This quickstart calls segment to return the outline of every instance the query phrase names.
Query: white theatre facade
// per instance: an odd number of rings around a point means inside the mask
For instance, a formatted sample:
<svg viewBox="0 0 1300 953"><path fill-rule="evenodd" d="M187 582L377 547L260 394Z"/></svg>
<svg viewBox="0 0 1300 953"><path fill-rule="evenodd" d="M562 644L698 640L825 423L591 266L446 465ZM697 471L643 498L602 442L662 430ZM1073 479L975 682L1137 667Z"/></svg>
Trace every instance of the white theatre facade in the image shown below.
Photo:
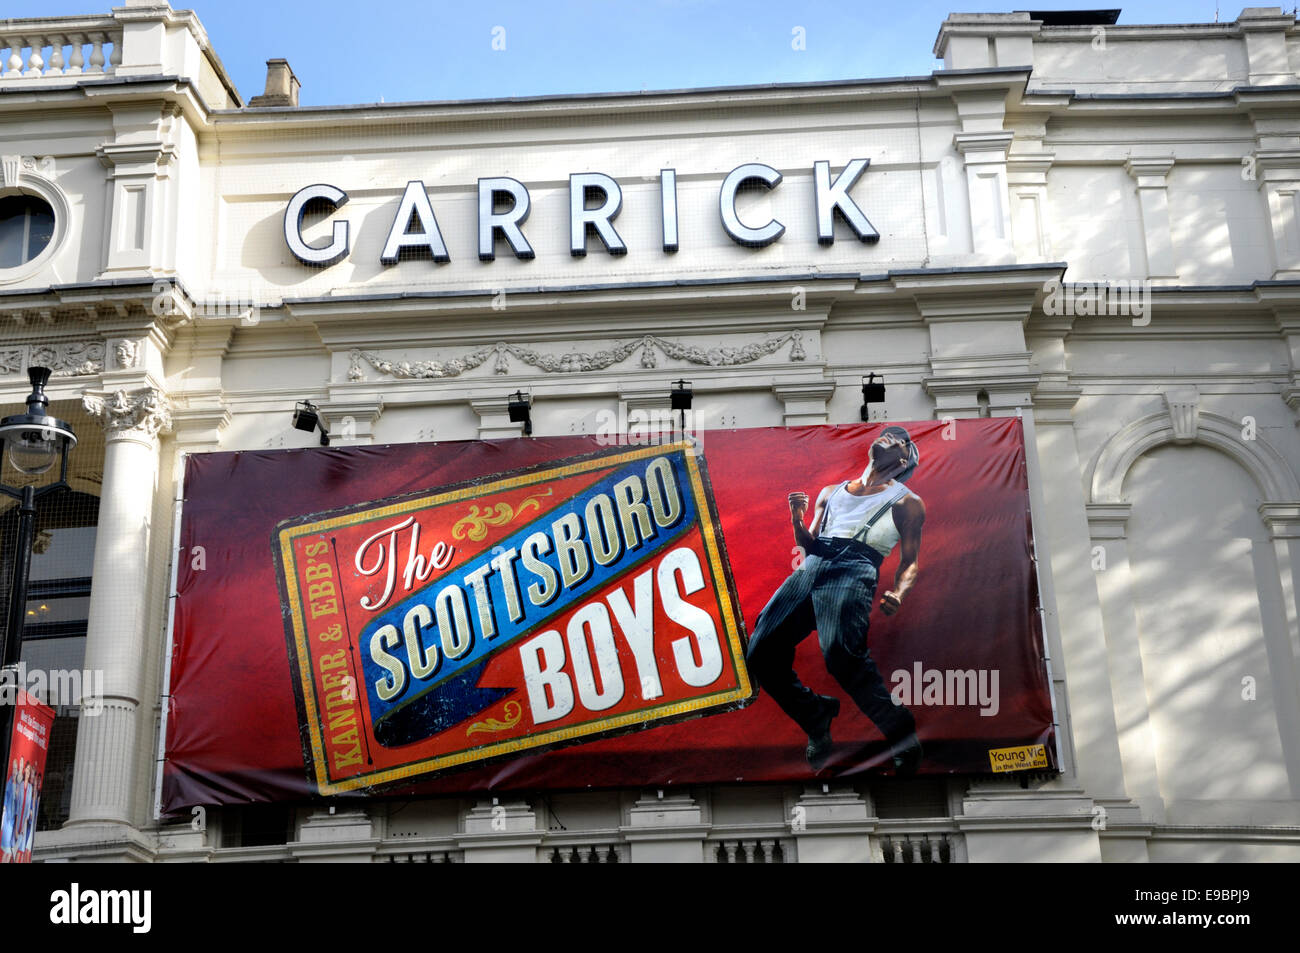
<svg viewBox="0 0 1300 953"><path fill-rule="evenodd" d="M78 430L70 483L88 505L51 532L81 533L86 593L80 624L53 628L72 664L104 673L103 712L60 711L70 728L57 810L35 840L35 859L228 860L1154 861L1300 860L1300 437L1300 32L1292 15L1257 7L1219 24L1135 26L1031 19L1029 14L952 15L940 25L931 76L640 93L326 107L297 106L297 78L273 60L266 94L244 103L193 13L130 0L110 13L0 22L0 196L26 231L0 237L0 412L19 412L29 365L52 366L52 410ZM164 821L155 816L179 472L185 453L316 446L289 422L295 401L316 403L336 446L522 437L505 406L510 392L531 392L534 434L563 436L667 414L670 382L691 379L697 428L857 422L864 374L884 374L888 420L1023 415L1041 599L1065 772L1051 780L927 779L569 792L323 806L222 808ZM407 233L413 207L425 233Z"/></svg>

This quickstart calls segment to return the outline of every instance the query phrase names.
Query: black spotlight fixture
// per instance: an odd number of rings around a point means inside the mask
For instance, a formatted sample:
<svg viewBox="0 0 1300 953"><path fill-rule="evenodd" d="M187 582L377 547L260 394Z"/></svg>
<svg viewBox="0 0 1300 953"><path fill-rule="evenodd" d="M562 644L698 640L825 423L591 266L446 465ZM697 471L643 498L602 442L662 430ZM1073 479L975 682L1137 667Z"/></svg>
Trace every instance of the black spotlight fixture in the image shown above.
<svg viewBox="0 0 1300 953"><path fill-rule="evenodd" d="M68 488L66 481L69 452L78 441L68 423L47 414L48 402L44 389L52 372L48 367L29 367L28 376L33 389L27 400L26 413L11 415L0 420L0 467L5 456L17 472L30 476L38 476L50 470L58 458L60 465L59 480L39 487L29 481L19 488L0 483L0 492L18 501L18 520L16 544L13 554L9 602L5 627L0 636L0 659L5 668L11 668L19 662L25 619L25 612L35 530L36 502L45 496ZM14 706L6 705L0 717L0 748L3 752L3 765L8 765Z"/></svg>
<svg viewBox="0 0 1300 953"><path fill-rule="evenodd" d="M330 439L320 418L318 408L308 400L296 403L293 419L293 428L307 432L311 432L319 428L320 432L320 446L330 446Z"/></svg>
<svg viewBox="0 0 1300 953"><path fill-rule="evenodd" d="M684 380L676 380L670 392L671 410L681 412L681 425L683 433L685 432L685 411L692 409L693 393L691 382Z"/></svg>
<svg viewBox="0 0 1300 953"><path fill-rule="evenodd" d="M863 402L860 412L862 422L868 422L870 405L885 402L885 386L883 382L883 375L878 375L874 373L862 377L862 390Z"/></svg>
<svg viewBox="0 0 1300 953"><path fill-rule="evenodd" d="M510 422L517 423L522 422L524 425L523 434L530 437L532 433L531 412L531 396L518 391L508 397L508 414Z"/></svg>

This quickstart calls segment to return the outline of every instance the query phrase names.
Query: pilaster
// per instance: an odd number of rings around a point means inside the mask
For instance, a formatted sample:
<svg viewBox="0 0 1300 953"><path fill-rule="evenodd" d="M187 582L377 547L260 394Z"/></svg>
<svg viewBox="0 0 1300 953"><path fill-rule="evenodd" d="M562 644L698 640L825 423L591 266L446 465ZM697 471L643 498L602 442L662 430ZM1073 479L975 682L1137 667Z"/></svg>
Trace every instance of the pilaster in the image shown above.
<svg viewBox="0 0 1300 953"><path fill-rule="evenodd" d="M337 399L331 398L318 406L328 424L328 429L331 439L342 445L368 445L374 442L374 427L383 411L384 404L382 395L349 395Z"/></svg>
<svg viewBox="0 0 1300 953"><path fill-rule="evenodd" d="M1127 523L1133 507L1128 502L1087 503L1086 510L1092 544L1090 562L1101 600L1107 663L1112 688L1115 721L1127 727L1118 737L1126 791L1142 803L1147 821L1158 822L1165 818L1156 758L1156 740L1151 718L1139 637L1137 609L1134 599L1134 580L1127 544Z"/></svg>
<svg viewBox="0 0 1300 953"><path fill-rule="evenodd" d="M829 784L806 787L793 809L797 820L794 825L799 863L818 863L869 862L871 858L870 834L874 831L872 808L868 801L850 787L834 787Z"/></svg>
<svg viewBox="0 0 1300 953"><path fill-rule="evenodd" d="M702 808L689 793L660 790L652 794L648 792L636 801L629 813L629 823L620 829L629 847L631 859L633 863L680 862L700 863L704 862L704 842L710 826L704 821Z"/></svg>
<svg viewBox="0 0 1300 953"><path fill-rule="evenodd" d="M911 292L930 335L930 374L921 379L924 389L934 398L936 419L948 417L1008 416L1032 405L1032 395L1040 377L1031 366L1024 328L1047 279L1060 273L1057 265L1035 268L991 269L977 277L971 275L896 279L898 286Z"/></svg>
<svg viewBox="0 0 1300 953"><path fill-rule="evenodd" d="M1007 160L1007 179L1012 209L1013 236L1017 260L1021 262L1049 261L1053 255L1048 218L1047 174L1055 158L1054 153L1041 151L1042 139L1033 142L1040 151L1012 153Z"/></svg>
<svg viewBox="0 0 1300 953"><path fill-rule="evenodd" d="M1127 795L1109 672L1095 660L1106 657L1103 609L1090 559L1090 536L1081 481L1082 468L1072 413L1083 389L1069 383L1069 370L1064 343L1070 321L1069 317L1034 318L1034 356L1042 377L1033 397L1033 416L1026 419L1026 449L1039 577L1052 662L1053 687L1061 720L1062 744L1066 749L1066 781L1083 785L1093 796L1124 801Z"/></svg>
<svg viewBox="0 0 1300 953"><path fill-rule="evenodd" d="M104 246L107 252L99 279L152 277L170 270L169 229L175 210L171 177L178 155L172 130L178 115L176 107L153 104L114 107L114 141L104 143L95 151L101 163L107 169L110 192Z"/></svg>
<svg viewBox="0 0 1300 953"><path fill-rule="evenodd" d="M1007 862L1102 862L1095 801L1079 789L1043 789L1026 792L1010 778L973 782L963 801L962 814L954 819L965 838L968 861L972 863Z"/></svg>
<svg viewBox="0 0 1300 953"><path fill-rule="evenodd" d="M954 147L963 157L966 172L971 226L972 250L977 260L983 263L1009 263L1015 260L1010 211L1008 200L1007 155L1014 135L1010 130L977 128L973 131L963 131L953 134ZM983 122L967 120L963 125L984 126Z"/></svg>
<svg viewBox="0 0 1300 953"><path fill-rule="evenodd" d="M290 847L290 851L299 862L370 862L381 839L375 835L370 817L363 807L343 809L333 806L316 809L302 824L296 840Z"/></svg>
<svg viewBox="0 0 1300 953"><path fill-rule="evenodd" d="M523 423L510 422L508 412L508 396L500 397L483 397L471 399L469 403L480 419L478 434L480 440L518 437L523 435Z"/></svg>
<svg viewBox="0 0 1300 953"><path fill-rule="evenodd" d="M835 382L831 380L804 382L779 382L774 384L772 388L774 395L784 404L783 421L784 426L796 426L818 424L826 424L828 420L827 403L835 391Z"/></svg>
<svg viewBox="0 0 1300 953"><path fill-rule="evenodd" d="M1272 275L1273 280L1300 278L1300 148L1261 149L1254 152L1255 172L1260 193L1269 225L1275 269Z"/></svg>
<svg viewBox="0 0 1300 953"><path fill-rule="evenodd" d="M1298 76L1288 61L1287 33L1295 26L1295 15L1283 13L1279 7L1249 7L1242 10L1236 21L1245 41L1248 69L1248 81L1251 86L1296 84Z"/></svg>
<svg viewBox="0 0 1300 953"><path fill-rule="evenodd" d="M1284 609L1289 658L1276 657L1272 665L1277 669L1274 679L1288 686L1300 685L1300 608L1296 602L1300 587L1300 502L1266 502L1259 506L1259 512L1269 532L1278 566L1280 592ZM1294 691L1276 691L1279 716L1285 725L1300 725L1300 701ZM1296 731L1282 730L1282 743L1288 747L1300 747L1300 738L1296 738ZM1300 751L1295 751L1291 756L1300 761ZM1291 781L1295 789L1297 779Z"/></svg>
<svg viewBox="0 0 1300 953"><path fill-rule="evenodd" d="M536 815L527 802L520 799L506 800L495 797L478 801L464 818L464 831L457 839L463 850L464 863L536 863L537 851L543 841L544 831L538 828Z"/></svg>
<svg viewBox="0 0 1300 953"><path fill-rule="evenodd" d="M1125 164L1126 171L1136 181L1146 253L1146 273L1149 278L1177 278L1168 203L1167 177L1174 164L1174 158L1170 157L1129 158Z"/></svg>

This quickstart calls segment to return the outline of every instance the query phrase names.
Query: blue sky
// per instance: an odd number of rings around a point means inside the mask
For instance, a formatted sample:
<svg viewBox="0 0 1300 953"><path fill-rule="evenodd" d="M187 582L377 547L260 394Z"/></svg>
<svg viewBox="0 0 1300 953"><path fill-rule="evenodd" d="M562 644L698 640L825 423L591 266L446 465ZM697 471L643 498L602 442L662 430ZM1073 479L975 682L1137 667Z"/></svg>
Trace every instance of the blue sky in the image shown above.
<svg viewBox="0 0 1300 953"><path fill-rule="evenodd" d="M1094 0L1002 0L926 0L786 3L725 0L535 0L531 2L371 0L365 3L336 0L193 0L218 54L245 99L264 91L266 58L286 57L302 84L302 105L428 100L673 88L927 74L938 65L930 52L939 26L949 12L1027 9L1073 9L1107 6ZM1143 0L1122 5L1121 23L1214 22L1216 0ZM122 0L0 0L0 18L105 12ZM1234 20L1242 7L1267 0L1238 0L1217 7L1221 20ZM802 27L806 49L794 50L795 27Z"/></svg>

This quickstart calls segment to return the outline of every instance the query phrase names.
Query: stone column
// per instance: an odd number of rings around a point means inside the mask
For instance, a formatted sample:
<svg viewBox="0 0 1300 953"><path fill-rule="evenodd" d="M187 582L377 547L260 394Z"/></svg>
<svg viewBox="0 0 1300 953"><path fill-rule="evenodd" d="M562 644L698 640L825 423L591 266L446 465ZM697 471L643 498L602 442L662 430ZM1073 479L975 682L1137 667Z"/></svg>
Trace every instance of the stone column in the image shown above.
<svg viewBox="0 0 1300 953"><path fill-rule="evenodd" d="M104 426L106 437L103 482L95 551L84 667L103 672L104 700L102 714L82 717L78 735L69 826L84 824L133 825L146 798L136 796L142 780L139 775L143 670L148 632L148 577L142 575L149 565L151 522L159 464L158 434L170 427L170 409L164 394L149 386L129 392L88 393L82 401L87 412Z"/></svg>
<svg viewBox="0 0 1300 953"><path fill-rule="evenodd" d="M1136 180L1147 259L1146 275L1150 278L1177 278L1168 205L1167 176L1175 163L1172 157L1135 158L1126 160L1125 169Z"/></svg>

